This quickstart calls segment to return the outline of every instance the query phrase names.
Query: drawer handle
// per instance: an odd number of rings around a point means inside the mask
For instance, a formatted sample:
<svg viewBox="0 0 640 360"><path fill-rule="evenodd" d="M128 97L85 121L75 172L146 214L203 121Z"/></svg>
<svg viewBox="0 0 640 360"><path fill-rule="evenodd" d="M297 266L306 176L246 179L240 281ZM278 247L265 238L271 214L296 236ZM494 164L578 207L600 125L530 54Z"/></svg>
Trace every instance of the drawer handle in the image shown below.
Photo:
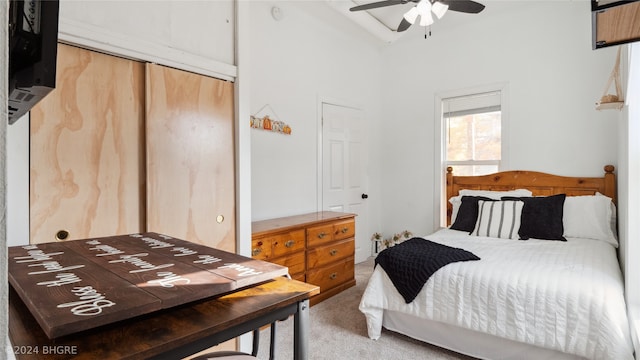
<svg viewBox="0 0 640 360"><path fill-rule="evenodd" d="M252 256L256 256L260 254L262 252L262 248L254 248L252 251Z"/></svg>
<svg viewBox="0 0 640 360"><path fill-rule="evenodd" d="M331 256L335 256L338 252L338 250L336 249L331 249L333 250L329 250L331 251L329 252Z"/></svg>
<svg viewBox="0 0 640 360"><path fill-rule="evenodd" d="M295 243L295 241L293 240L289 240L285 243L285 247L289 248L293 246Z"/></svg>
<svg viewBox="0 0 640 360"><path fill-rule="evenodd" d="M350 230L348 229L350 228L346 227L341 230L341 231L343 234L348 232Z"/></svg>
<svg viewBox="0 0 640 360"><path fill-rule="evenodd" d="M322 232L318 234L317 237L321 239L325 237L327 234L324 232Z"/></svg>
<svg viewBox="0 0 640 360"><path fill-rule="evenodd" d="M329 278L332 280L336 279L338 275L338 274L334 272L335 273L330 274Z"/></svg>

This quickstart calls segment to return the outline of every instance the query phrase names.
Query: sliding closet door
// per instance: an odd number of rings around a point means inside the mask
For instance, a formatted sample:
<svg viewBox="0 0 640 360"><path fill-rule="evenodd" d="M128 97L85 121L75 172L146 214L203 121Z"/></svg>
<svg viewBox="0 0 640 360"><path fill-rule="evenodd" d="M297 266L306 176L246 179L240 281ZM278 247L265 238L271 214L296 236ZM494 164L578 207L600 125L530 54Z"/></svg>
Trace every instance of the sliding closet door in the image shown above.
<svg viewBox="0 0 640 360"><path fill-rule="evenodd" d="M144 187L144 64L65 45L59 45L56 88L31 111L30 176L30 242L35 243L53 241L57 238L74 239L140 232L145 230Z"/></svg>
<svg viewBox="0 0 640 360"><path fill-rule="evenodd" d="M147 64L146 111L147 201L147 230L165 234L229 251L235 252L235 199L233 113L233 83L153 64Z"/></svg>

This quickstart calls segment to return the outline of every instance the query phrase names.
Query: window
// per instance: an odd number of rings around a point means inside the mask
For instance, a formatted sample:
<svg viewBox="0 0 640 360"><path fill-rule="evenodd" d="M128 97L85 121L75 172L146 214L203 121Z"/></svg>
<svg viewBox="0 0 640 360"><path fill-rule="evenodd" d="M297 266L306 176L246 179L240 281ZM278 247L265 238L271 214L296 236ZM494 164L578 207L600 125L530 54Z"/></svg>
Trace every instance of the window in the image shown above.
<svg viewBox="0 0 640 360"><path fill-rule="evenodd" d="M502 82L443 92L435 94L434 130L437 135L435 141L434 198L439 200L434 201L434 227L446 226L446 217L448 199L446 197L446 168L452 166L454 175L464 176L483 175L509 168L508 151L509 147L508 128L509 124L508 103L509 83Z"/></svg>
<svg viewBox="0 0 640 360"><path fill-rule="evenodd" d="M454 175L480 175L492 173L499 170L502 158L502 125L501 92L497 91L444 98L441 105L442 113L442 122L444 129L444 165L453 167Z"/></svg>

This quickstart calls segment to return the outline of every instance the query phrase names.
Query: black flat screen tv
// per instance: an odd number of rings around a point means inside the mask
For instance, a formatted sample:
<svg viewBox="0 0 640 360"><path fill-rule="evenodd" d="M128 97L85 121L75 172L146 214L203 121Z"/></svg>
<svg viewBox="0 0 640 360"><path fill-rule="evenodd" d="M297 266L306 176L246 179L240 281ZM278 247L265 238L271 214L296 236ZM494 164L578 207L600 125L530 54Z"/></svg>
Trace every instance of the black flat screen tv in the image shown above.
<svg viewBox="0 0 640 360"><path fill-rule="evenodd" d="M29 0L23 1L11 0L9 7L9 33L8 106L9 124L12 124L29 111L55 87L58 31L59 0Z"/></svg>

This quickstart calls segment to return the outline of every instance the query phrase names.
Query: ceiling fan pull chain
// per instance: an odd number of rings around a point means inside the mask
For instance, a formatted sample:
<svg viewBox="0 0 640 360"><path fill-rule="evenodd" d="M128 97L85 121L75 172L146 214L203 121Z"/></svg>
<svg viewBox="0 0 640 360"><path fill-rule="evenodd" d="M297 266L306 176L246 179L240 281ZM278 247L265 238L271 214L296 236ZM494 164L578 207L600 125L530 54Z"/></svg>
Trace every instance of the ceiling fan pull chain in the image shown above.
<svg viewBox="0 0 640 360"><path fill-rule="evenodd" d="M425 39L428 39L426 38L431 37L431 25L430 25L427 27L425 27L425 36L424 34ZM428 28L428 30L426 29Z"/></svg>

